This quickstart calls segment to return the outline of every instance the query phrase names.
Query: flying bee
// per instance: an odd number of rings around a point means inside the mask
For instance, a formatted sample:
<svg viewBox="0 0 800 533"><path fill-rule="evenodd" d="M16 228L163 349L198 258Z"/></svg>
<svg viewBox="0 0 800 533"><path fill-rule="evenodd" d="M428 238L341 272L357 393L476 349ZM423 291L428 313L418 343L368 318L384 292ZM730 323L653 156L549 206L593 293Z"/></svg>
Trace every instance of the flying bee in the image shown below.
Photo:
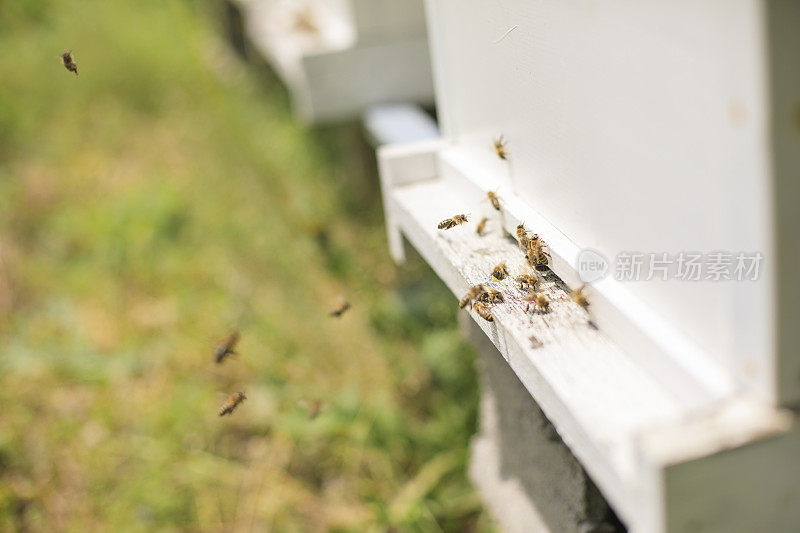
<svg viewBox="0 0 800 533"><path fill-rule="evenodd" d="M492 272L491 277L501 282L507 275L508 277L508 272L507 267L505 261L504 261L495 266Z"/></svg>
<svg viewBox="0 0 800 533"><path fill-rule="evenodd" d="M460 300L459 305L460 309L464 309L468 305L472 306L472 302L477 300L486 292L486 288L483 284L479 284L470 288L463 298Z"/></svg>
<svg viewBox="0 0 800 533"><path fill-rule="evenodd" d="M521 274L515 278L515 282L520 283L520 289L522 289L526 286L531 290L537 291L540 283L540 278L534 274Z"/></svg>
<svg viewBox="0 0 800 533"><path fill-rule="evenodd" d="M483 236L485 232L487 221L488 223L488 217L483 217L478 223L476 227L476 232L479 236Z"/></svg>
<svg viewBox="0 0 800 533"><path fill-rule="evenodd" d="M544 313L549 312L549 301L546 296L542 293L535 292L531 292L524 297L525 302L534 303L534 309L537 309ZM526 310L530 310L529 305Z"/></svg>
<svg viewBox="0 0 800 533"><path fill-rule="evenodd" d="M236 355L235 347L241 337L238 331L233 331L218 344L215 350L214 355L216 363L219 364L223 363L226 358L230 355Z"/></svg>
<svg viewBox="0 0 800 533"><path fill-rule="evenodd" d="M479 301L474 304L473 308L478 315L486 321L493 322L494 319L489 305L481 301Z"/></svg>
<svg viewBox="0 0 800 533"><path fill-rule="evenodd" d="M71 51L65 51L60 57L61 62L68 71L75 73L76 77L78 74L78 69Z"/></svg>
<svg viewBox="0 0 800 533"><path fill-rule="evenodd" d="M536 234L528 240L527 252L525 257L529 265L536 270L546 270L551 257L549 253L544 250L545 243Z"/></svg>
<svg viewBox="0 0 800 533"><path fill-rule="evenodd" d="M351 305L347 300L342 297L340 297L338 304L328 314L333 317L341 317L346 311L350 309Z"/></svg>
<svg viewBox="0 0 800 533"><path fill-rule="evenodd" d="M218 412L220 417L230 414L243 402L247 399L243 392L237 392L230 395Z"/></svg>
<svg viewBox="0 0 800 533"><path fill-rule="evenodd" d="M586 285L585 283L570 293L570 297L572 301L576 303L584 309L588 309L590 304L588 299L583 292Z"/></svg>
<svg viewBox="0 0 800 533"><path fill-rule="evenodd" d="M505 140L503 135L501 134L499 138L493 140L494 149L498 157L503 160L507 159L508 154L505 148L506 144L506 140Z"/></svg>
<svg viewBox="0 0 800 533"><path fill-rule="evenodd" d="M453 216L452 218L446 219L439 223L438 229L442 229L446 230L455 227L468 221L467 215L461 214Z"/></svg>
<svg viewBox="0 0 800 533"><path fill-rule="evenodd" d="M487 192L487 198L491 204L493 208L497 211L501 211L501 205L500 200L496 193L492 191L488 191L490 192Z"/></svg>
<svg viewBox="0 0 800 533"><path fill-rule="evenodd" d="M503 294L498 290L492 288L488 288L484 293L479 296L478 300L484 303L490 304L503 303L504 299Z"/></svg>

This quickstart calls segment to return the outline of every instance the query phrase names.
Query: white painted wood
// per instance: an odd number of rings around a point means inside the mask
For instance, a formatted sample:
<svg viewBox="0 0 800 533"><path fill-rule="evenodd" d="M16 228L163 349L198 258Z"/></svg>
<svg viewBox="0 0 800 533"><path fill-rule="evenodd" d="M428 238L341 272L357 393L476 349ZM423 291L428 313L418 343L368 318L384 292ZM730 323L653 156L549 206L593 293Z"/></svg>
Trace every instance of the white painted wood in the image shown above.
<svg viewBox="0 0 800 533"><path fill-rule="evenodd" d="M502 290L507 301L492 308L495 319L491 324L471 313L474 320L492 341L623 520L634 531L679 531L670 524L684 524L682 516L696 516L687 503L719 488L730 479L712 465L731 466L720 458L730 449L767 439L795 438L797 423L793 417L732 386L718 367L684 368L688 361L676 360L668 374L651 365L653 343L645 344L641 354L625 350L590 323L590 316L569 300L565 284L552 273L547 276L543 288L552 301L550 314L528 314L521 299L523 294L512 281L488 282L492 266L505 259L513 277L525 268L521 250L505 230L513 228L525 203L514 196L504 197L504 211L499 215L482 199L487 191L453 168L449 142L440 140L380 148L378 154L392 251L402 258L402 235L416 248L458 298L475 283L485 283ZM567 245L541 215L528 208L526 222L552 245L555 271L569 272ZM754 451L751 459L775 469L777 464L798 459L790 445ZM709 467L717 476L715 483L688 486L670 474L690 472L694 466L703 471ZM764 497L784 497L800 488L800 477L783 478ZM473 221L446 232L435 228L440 220L467 211ZM795 523L795 510L768 506L777 523ZM736 498L747 498L749 469L731 470L741 489ZM476 235L474 222L483 215L491 216L488 235ZM590 294L593 310L603 293L599 289ZM716 513L710 510L702 519L711 521Z"/></svg>
<svg viewBox="0 0 800 533"><path fill-rule="evenodd" d="M427 42L423 38L378 44L360 45L340 51L305 55L301 60L307 80L308 98L306 113L308 119L318 122L331 121L357 117L366 109L377 104L400 102L432 103L432 83Z"/></svg>
<svg viewBox="0 0 800 533"><path fill-rule="evenodd" d="M631 296L619 282L608 278L593 284L588 290L591 298L593 319L597 325L620 345L647 370L661 381L668 382L686 399L701 402L713 397L721 397L732 392L737 386L728 374L692 342L636 298ZM503 227L508 233L513 234L518 223L522 222L545 240L552 255L551 269L574 288L581 283L573 269L580 249L539 213L531 209L526 202L516 195L509 193L501 196L503 204ZM486 197L486 192L495 188L496 183L486 179L487 173L479 167L472 166L458 146L446 146L437 151L439 173L450 189L469 192L472 201L477 202Z"/></svg>
<svg viewBox="0 0 800 533"><path fill-rule="evenodd" d="M661 321L668 323L711 361L725 369L737 382L770 401L800 400L800 374L777 380L774 369L790 359L797 369L799 349L777 352L773 316L776 257L771 226L772 145L770 139L770 66L766 45L770 39L763 0L650 1L593 2L589 0L554 2L514 0L500 4L476 0L429 0L427 4L438 105L444 136L452 142L463 165L483 175L489 188L517 195L579 248L594 248L610 259L621 252L760 251L766 256L760 281L739 283L661 281L656 279L623 285L626 293ZM792 16L781 17L786 36L800 34L795 22L798 3L781 3ZM503 133L508 140L509 161L501 162L492 151L492 138ZM786 61L798 63L796 54L785 53Z"/></svg>
<svg viewBox="0 0 800 533"><path fill-rule="evenodd" d="M426 38L426 24L423 0L351 0L354 23L359 41L363 43L371 41L383 41L391 39Z"/></svg>
<svg viewBox="0 0 800 533"><path fill-rule="evenodd" d="M370 3L359 0L234 0L244 13L246 34L258 52L271 63L289 88L296 113L305 120L316 123L355 118L371 105L398 102L432 103L432 85L422 0L381 0Z"/></svg>
<svg viewBox="0 0 800 533"><path fill-rule="evenodd" d="M796 416L777 407L800 402L800 214L796 207L800 192L800 3L783 0L634 1L594 2L589 0L533 1L426 0L441 140L380 148L379 162L390 243L394 258L402 260L405 237L459 298L472 283L487 282L491 267L504 258L516 275L524 260L511 236L519 220L547 241L554 260L545 287L554 302L551 314L530 316L520 302L521 292L509 282L499 282L508 302L493 308L494 323L471 315L507 361L631 531L800 531L800 433ZM757 282L598 281L589 288L591 319L567 299L566 286L577 286L576 256L589 247L611 259L621 252L761 252L766 258ZM435 229L438 221L467 211L472 222L446 232ZM508 161L497 158L491 142L502 133L508 141ZM502 197L503 211L497 215L483 199L493 189ZM476 236L473 222L490 213L490 235Z"/></svg>
<svg viewBox="0 0 800 533"><path fill-rule="evenodd" d="M800 433L793 433L774 437L712 456L697 462L683 463L667 468L664 475L666 508L664 514L665 530L671 532L701 531L710 533L797 532L800 524L800 493L796 481L800 475ZM779 462L771 457L781 457Z"/></svg>
<svg viewBox="0 0 800 533"><path fill-rule="evenodd" d="M642 517L641 531L745 533L760 531L793 533L800 530L800 438L796 418L787 412L777 412L757 403L733 401L678 427L664 427L648 432L641 440L642 454L663 467L654 480L660 492L648 502Z"/></svg>
<svg viewBox="0 0 800 533"><path fill-rule="evenodd" d="M410 104L387 104L370 107L366 110L363 117L363 124L369 141L375 146L390 144L406 143L424 140L437 139L440 135L437 124L433 118L418 106Z"/></svg>
<svg viewBox="0 0 800 533"><path fill-rule="evenodd" d="M437 150L443 143L439 140L429 140L409 144L389 145L380 147L378 161L382 196L390 253L396 262L401 263L405 261L405 254L402 237L399 227L399 214L395 203L392 199L392 193L395 187L411 182L435 178L438 173L438 169L436 157Z"/></svg>

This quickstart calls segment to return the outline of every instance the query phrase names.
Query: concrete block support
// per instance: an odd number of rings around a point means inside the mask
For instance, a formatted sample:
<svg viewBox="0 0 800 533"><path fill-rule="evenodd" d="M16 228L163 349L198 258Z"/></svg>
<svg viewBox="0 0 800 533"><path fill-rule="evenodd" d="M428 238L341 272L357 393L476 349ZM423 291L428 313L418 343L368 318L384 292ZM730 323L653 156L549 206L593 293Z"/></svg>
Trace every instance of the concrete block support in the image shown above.
<svg viewBox="0 0 800 533"><path fill-rule="evenodd" d="M604 498L498 351L472 320L462 320L462 328L479 353L478 366L481 388L480 429L473 442L470 475L490 511L503 530L509 533L526 532L580 533L617 531L613 514Z"/></svg>

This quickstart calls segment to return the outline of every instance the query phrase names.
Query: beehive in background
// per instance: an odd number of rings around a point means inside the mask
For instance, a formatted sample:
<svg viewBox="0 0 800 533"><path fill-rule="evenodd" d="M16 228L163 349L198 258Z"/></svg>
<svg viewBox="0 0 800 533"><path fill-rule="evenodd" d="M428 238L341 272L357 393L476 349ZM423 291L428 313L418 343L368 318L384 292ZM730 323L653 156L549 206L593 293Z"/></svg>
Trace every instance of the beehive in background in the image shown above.
<svg viewBox="0 0 800 533"><path fill-rule="evenodd" d="M273 66L289 89L294 110L303 120L318 123L357 118L371 105L410 102L426 105L433 104L433 93L423 5L422 0L231 0L240 11L244 35L258 54Z"/></svg>

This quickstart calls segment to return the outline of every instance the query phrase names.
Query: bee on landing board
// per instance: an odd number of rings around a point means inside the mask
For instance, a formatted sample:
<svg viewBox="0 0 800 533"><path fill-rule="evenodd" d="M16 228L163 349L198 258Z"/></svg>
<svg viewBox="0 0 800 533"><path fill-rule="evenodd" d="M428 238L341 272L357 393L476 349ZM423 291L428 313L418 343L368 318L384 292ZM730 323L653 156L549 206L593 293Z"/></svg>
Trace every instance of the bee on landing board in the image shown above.
<svg viewBox="0 0 800 533"><path fill-rule="evenodd" d="M217 364L221 364L230 355L236 355L235 347L240 338L240 334L236 331L234 331L221 341L216 348L214 354L215 360Z"/></svg>
<svg viewBox="0 0 800 533"><path fill-rule="evenodd" d="M520 283L520 289L525 289L526 285L529 290L537 291L540 283L540 278L534 274L521 274L515 278L515 282Z"/></svg>
<svg viewBox="0 0 800 533"><path fill-rule="evenodd" d="M494 320L489 305L481 301L476 301L473 308L478 315L485 320L491 322Z"/></svg>
<svg viewBox="0 0 800 533"><path fill-rule="evenodd" d="M444 220L438 224L438 229L446 230L455 227L468 221L467 215L459 214Z"/></svg>
<svg viewBox="0 0 800 533"><path fill-rule="evenodd" d="M549 253L544 250L545 243L536 235L534 235L527 240L527 249L525 257L529 265L536 270L546 270L548 266L551 257Z"/></svg>
<svg viewBox="0 0 800 533"><path fill-rule="evenodd" d="M504 299L503 294L498 290L489 287L486 291L479 296L478 300L482 302L490 304L503 303Z"/></svg>
<svg viewBox="0 0 800 533"><path fill-rule="evenodd" d="M570 293L570 297L572 301L576 303L581 307L586 310L590 304L588 299L583 292L586 285L585 283Z"/></svg>
<svg viewBox="0 0 800 533"><path fill-rule="evenodd" d="M341 317L349 308L350 310L351 305L348 301L343 298L340 298L339 302L336 307L333 308L329 313L330 316L335 317Z"/></svg>
<svg viewBox="0 0 800 533"><path fill-rule="evenodd" d="M505 261L504 261L495 266L492 272L491 277L499 281L501 281L508 276L508 272L507 267Z"/></svg>
<svg viewBox="0 0 800 533"><path fill-rule="evenodd" d="M487 198L491 204L493 208L497 211L501 211L501 205L500 200L496 193L491 191L490 190L487 194Z"/></svg>
<svg viewBox="0 0 800 533"><path fill-rule="evenodd" d="M470 288L463 298L459 301L459 308L463 309L469 305L471 307L473 301L477 301L486 291L486 287L482 284L478 284Z"/></svg>
<svg viewBox="0 0 800 533"><path fill-rule="evenodd" d="M538 310L544 313L549 312L549 301L544 294L535 292L531 292L524 297L525 301L534 305L534 310ZM528 306L527 312L530 310L530 306Z"/></svg>
<svg viewBox="0 0 800 533"><path fill-rule="evenodd" d="M506 140L505 140L503 135L501 134L499 138L493 140L494 150L498 157L503 160L507 160L508 154L505 148L506 144Z"/></svg>
<svg viewBox="0 0 800 533"><path fill-rule="evenodd" d="M483 217L478 223L476 227L476 232L479 236L483 236L485 232L486 225L488 221L488 217Z"/></svg>
<svg viewBox="0 0 800 533"><path fill-rule="evenodd" d="M221 407L219 411L219 416L221 417L227 415L232 414L235 409L243 402L247 399L243 392L237 392L230 395L223 405Z"/></svg>
<svg viewBox="0 0 800 533"><path fill-rule="evenodd" d="M520 223L517 227L516 232L520 247L523 251L527 251L528 241L528 233L524 226L524 223Z"/></svg>
<svg viewBox="0 0 800 533"><path fill-rule="evenodd" d="M73 72L77 77L78 73L77 65L71 52L72 51L65 51L60 57L61 62L68 71Z"/></svg>

